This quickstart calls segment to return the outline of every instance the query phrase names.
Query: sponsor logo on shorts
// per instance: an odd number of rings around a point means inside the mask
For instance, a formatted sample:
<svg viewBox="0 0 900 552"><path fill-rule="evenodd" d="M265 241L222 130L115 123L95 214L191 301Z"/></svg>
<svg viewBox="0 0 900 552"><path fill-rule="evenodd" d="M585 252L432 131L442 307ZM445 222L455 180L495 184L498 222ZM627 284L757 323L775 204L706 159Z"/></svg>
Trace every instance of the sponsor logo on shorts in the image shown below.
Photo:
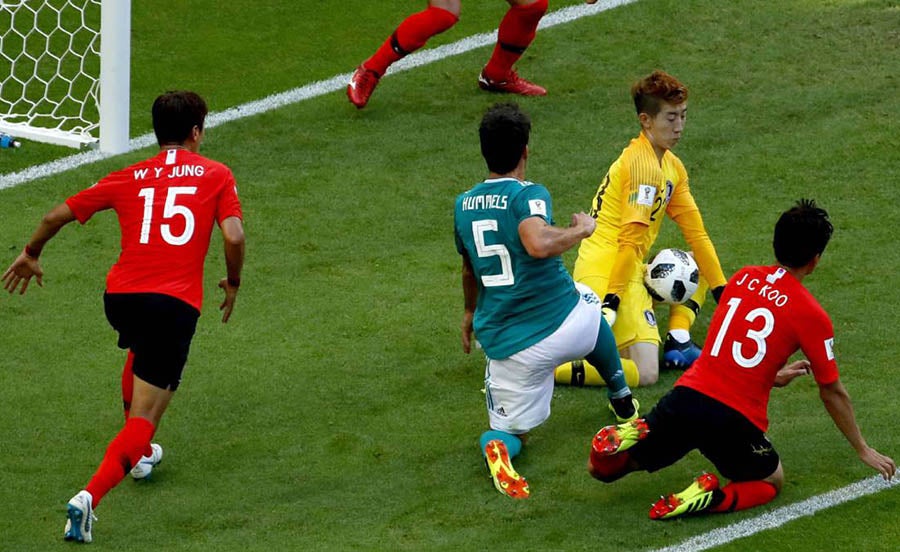
<svg viewBox="0 0 900 552"><path fill-rule="evenodd" d="M765 456L769 455L773 453L773 448L770 446L762 446L758 447L752 444L751 447L753 454L760 456Z"/></svg>
<svg viewBox="0 0 900 552"><path fill-rule="evenodd" d="M647 322L651 327L655 327L657 324L654 312L653 311L648 309L644 311L644 316Z"/></svg>
<svg viewBox="0 0 900 552"><path fill-rule="evenodd" d="M507 413L506 413L504 408L501 406L495 410L495 413L499 416L503 417L507 417Z"/></svg>

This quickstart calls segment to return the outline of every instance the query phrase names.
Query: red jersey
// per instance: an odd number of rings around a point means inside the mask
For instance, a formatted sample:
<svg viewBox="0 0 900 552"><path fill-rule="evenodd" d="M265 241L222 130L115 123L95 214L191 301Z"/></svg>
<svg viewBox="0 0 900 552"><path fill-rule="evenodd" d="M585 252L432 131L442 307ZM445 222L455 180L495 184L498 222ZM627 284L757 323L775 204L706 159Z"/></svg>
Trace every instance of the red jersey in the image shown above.
<svg viewBox="0 0 900 552"><path fill-rule="evenodd" d="M797 350L801 350L809 361L814 377L819 384L833 383L839 376L833 352L833 326L828 315L806 288L787 271L776 266L750 266L742 269L729 281L713 316L702 353L692 366L676 383L699 391L737 410L763 431L768 428L767 407L770 394L777 373Z"/></svg>
<svg viewBox="0 0 900 552"><path fill-rule="evenodd" d="M225 165L183 149L168 149L147 160L110 174L91 187L67 199L66 203L80 223L84 224L95 212L112 208L117 214L121 231L121 255L108 274L106 292L111 293L160 293L178 298L200 310L202 301L203 266L214 224L232 216L243 217L233 175Z"/></svg>

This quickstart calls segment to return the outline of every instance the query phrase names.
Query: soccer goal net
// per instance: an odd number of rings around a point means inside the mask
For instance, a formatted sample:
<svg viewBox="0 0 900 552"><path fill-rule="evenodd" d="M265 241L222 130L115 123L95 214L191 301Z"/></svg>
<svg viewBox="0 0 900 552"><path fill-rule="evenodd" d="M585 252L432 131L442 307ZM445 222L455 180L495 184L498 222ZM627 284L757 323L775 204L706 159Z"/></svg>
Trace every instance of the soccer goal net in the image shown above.
<svg viewBox="0 0 900 552"><path fill-rule="evenodd" d="M75 147L99 146L101 150L115 153L127 150L130 78L130 0L0 0L0 131L21 138Z"/></svg>

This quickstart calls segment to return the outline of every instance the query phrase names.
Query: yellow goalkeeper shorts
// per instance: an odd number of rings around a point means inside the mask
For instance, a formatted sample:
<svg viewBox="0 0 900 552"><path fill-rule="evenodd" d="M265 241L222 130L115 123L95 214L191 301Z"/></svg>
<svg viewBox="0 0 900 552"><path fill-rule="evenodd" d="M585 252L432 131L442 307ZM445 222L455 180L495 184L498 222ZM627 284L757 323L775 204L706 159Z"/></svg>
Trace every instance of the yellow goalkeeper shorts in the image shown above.
<svg viewBox="0 0 900 552"><path fill-rule="evenodd" d="M653 301L643 283L643 273L641 272L631 278L620 298L620 305L617 311L616 320L612 328L618 350L622 350L637 343L651 343L659 346L661 341L653 307ZM608 285L608 278L604 276L583 276L578 281L584 283L593 289L601 299L605 296Z"/></svg>

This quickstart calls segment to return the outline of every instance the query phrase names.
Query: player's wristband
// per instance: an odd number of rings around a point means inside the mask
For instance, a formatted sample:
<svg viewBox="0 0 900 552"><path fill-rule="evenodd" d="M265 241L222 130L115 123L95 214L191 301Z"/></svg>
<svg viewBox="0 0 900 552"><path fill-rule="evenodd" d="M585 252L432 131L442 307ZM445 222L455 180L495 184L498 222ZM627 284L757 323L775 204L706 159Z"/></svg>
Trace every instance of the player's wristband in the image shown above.
<svg viewBox="0 0 900 552"><path fill-rule="evenodd" d="M36 260L39 258L41 252L32 248L28 245L27 244L24 248L24 252L26 256L30 257Z"/></svg>
<svg viewBox="0 0 900 552"><path fill-rule="evenodd" d="M620 300L619 296L615 294L609 293L604 296L601 307L604 309L608 309L616 312L620 304Z"/></svg>
<svg viewBox="0 0 900 552"><path fill-rule="evenodd" d="M715 288L711 290L711 293L713 297L716 302L716 304L718 304L726 286L722 285Z"/></svg>
<svg viewBox="0 0 900 552"><path fill-rule="evenodd" d="M241 279L239 277L237 278L228 277L227 282L229 286L235 288L239 288L241 283Z"/></svg>

